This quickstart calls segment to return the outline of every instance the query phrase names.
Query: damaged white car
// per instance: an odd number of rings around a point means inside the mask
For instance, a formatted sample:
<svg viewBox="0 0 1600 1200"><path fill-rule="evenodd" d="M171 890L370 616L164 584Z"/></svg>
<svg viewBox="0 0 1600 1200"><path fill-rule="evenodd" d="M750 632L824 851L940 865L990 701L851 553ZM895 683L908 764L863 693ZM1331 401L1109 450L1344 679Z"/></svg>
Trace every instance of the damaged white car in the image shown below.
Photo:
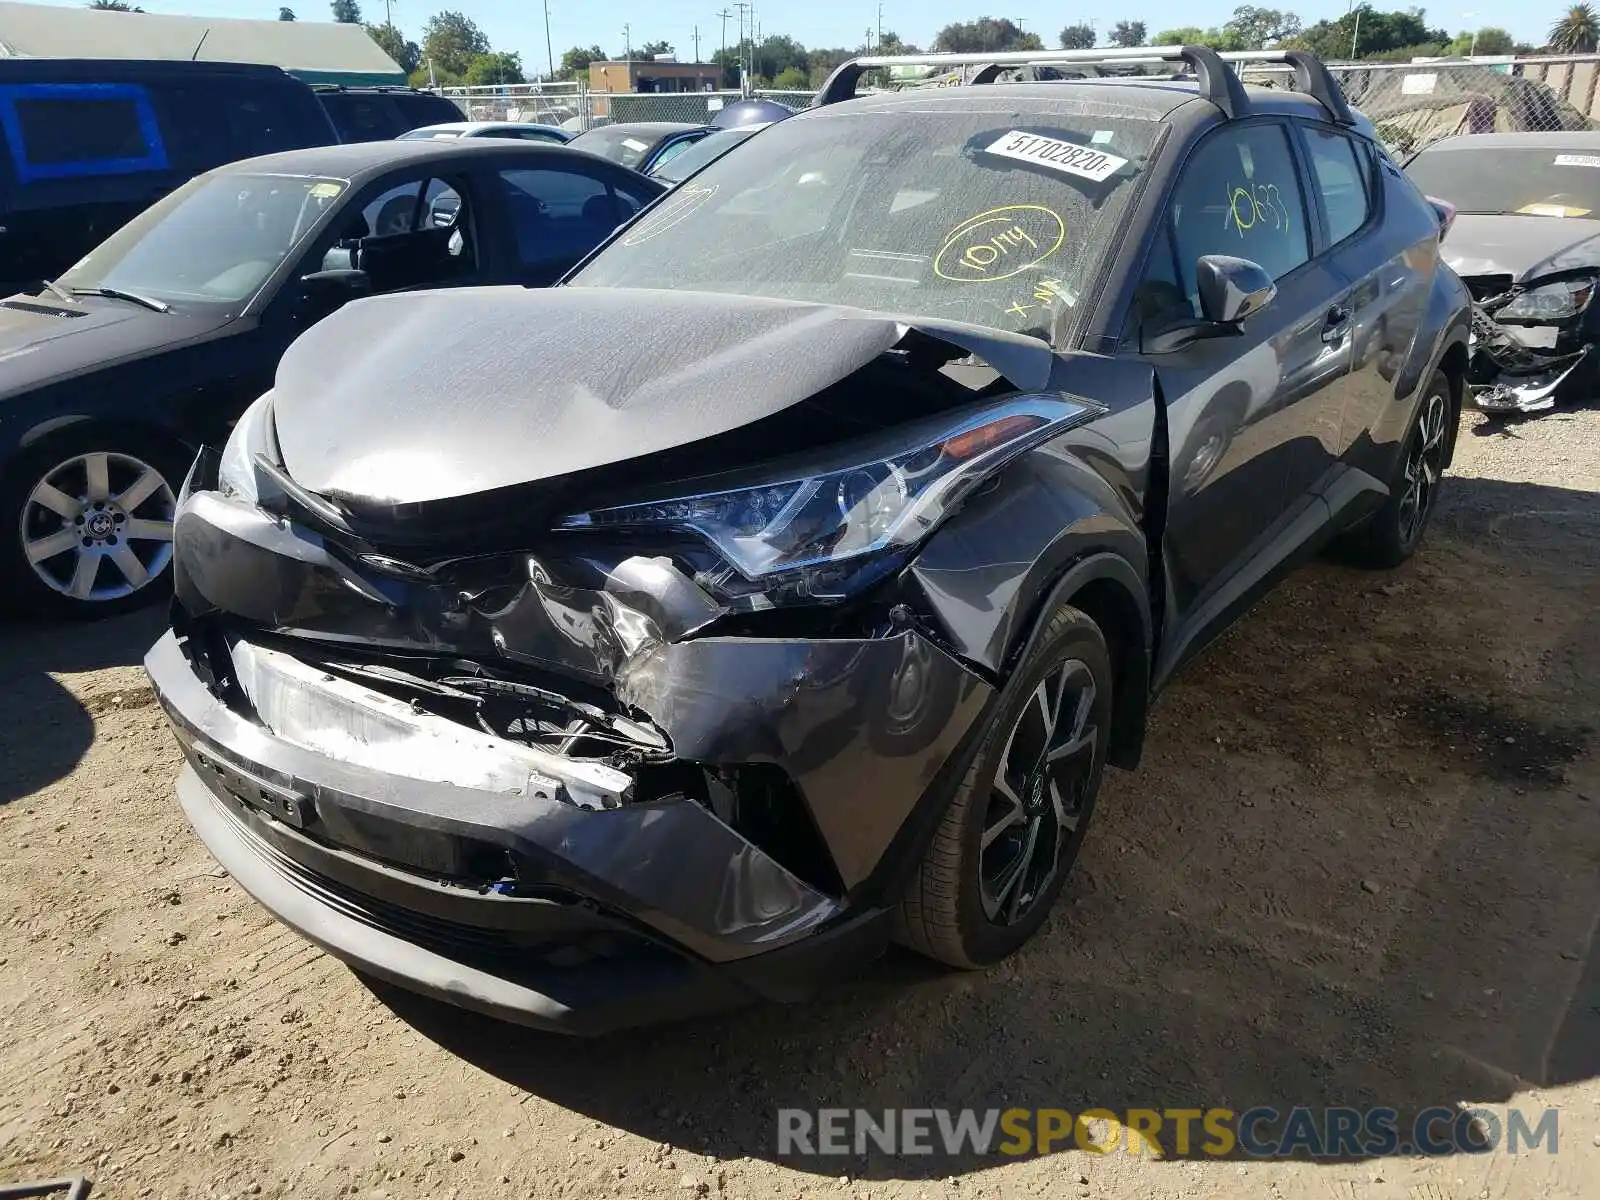
<svg viewBox="0 0 1600 1200"><path fill-rule="evenodd" d="M1425 194L1446 201L1457 210L1441 255L1467 284L1474 298L1473 347L1469 378L1478 408L1496 412L1534 412L1588 399L1595 391L1600 310L1591 303L1600 270L1600 132L1565 132L1468 135L1442 140L1422 151L1406 165L1406 172Z"/></svg>

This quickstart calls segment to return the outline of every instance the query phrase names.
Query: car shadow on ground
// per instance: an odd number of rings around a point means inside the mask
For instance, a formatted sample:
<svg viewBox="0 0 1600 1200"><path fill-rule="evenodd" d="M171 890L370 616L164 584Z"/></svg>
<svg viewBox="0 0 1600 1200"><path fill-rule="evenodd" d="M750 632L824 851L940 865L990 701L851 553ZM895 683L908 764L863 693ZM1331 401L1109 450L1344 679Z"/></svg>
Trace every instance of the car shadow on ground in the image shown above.
<svg viewBox="0 0 1600 1200"><path fill-rule="evenodd" d="M137 665L166 624L165 608L158 607L123 617L91 623L55 623L8 617L0 620L0 806L26 796L70 774L94 739L93 712L54 677L107 668Z"/></svg>
<svg viewBox="0 0 1600 1200"><path fill-rule="evenodd" d="M1600 650L1591 601L1600 580L1600 496L1530 485L1459 479L1425 552L1400 572L1373 575L1322 563L1299 572L1172 686L1155 714L1145 766L1109 779L1097 825L1049 927L1017 958L985 973L951 973L896 952L806 1006L766 1007L581 1044L531 1033L382 987L379 996L424 1035L494 1075L609 1125L705 1155L766 1158L818 1174L866 1179L938 1178L996 1164L978 1156L795 1158L777 1152L780 1108L1213 1108L1387 1106L1406 1142L1417 1113L1487 1102L1600 1074L1600 949L1592 941L1600 897L1600 782L1583 716L1600 710ZM1167 1157L1202 1157L1198 1136L1185 1152L1168 1124L1157 1137Z"/></svg>

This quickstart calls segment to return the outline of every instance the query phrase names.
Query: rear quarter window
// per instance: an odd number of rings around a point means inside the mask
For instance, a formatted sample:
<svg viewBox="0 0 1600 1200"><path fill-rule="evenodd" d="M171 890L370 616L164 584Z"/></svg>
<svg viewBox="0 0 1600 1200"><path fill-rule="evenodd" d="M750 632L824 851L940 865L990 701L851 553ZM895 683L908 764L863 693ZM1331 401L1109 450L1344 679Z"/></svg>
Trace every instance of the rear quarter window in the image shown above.
<svg viewBox="0 0 1600 1200"><path fill-rule="evenodd" d="M319 98L323 104L342 142L364 142L390 139L407 128L400 123L389 98L379 95L333 93L320 93Z"/></svg>
<svg viewBox="0 0 1600 1200"><path fill-rule="evenodd" d="M334 135L313 102L302 105L289 89L230 80L218 80L160 86L154 91L171 156L189 170L202 171L240 159L327 143Z"/></svg>
<svg viewBox="0 0 1600 1200"><path fill-rule="evenodd" d="M147 89L136 84L60 84L0 85L0 124L18 182L159 171L168 167L167 151Z"/></svg>

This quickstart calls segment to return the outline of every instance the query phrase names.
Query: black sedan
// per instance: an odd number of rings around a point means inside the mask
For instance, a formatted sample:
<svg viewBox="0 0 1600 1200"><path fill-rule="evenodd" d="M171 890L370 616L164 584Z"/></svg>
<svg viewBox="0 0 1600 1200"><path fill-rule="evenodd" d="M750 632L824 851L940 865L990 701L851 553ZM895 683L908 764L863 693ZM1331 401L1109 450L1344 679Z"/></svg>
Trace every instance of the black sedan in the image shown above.
<svg viewBox="0 0 1600 1200"><path fill-rule="evenodd" d="M551 1029L591 1033L756 996L793 1000L896 940L950 966L979 968L1012 954L1043 928L1090 825L1104 766L1136 767L1155 694L1276 580L1326 544L1370 566L1396 566L1421 543L1452 449L1467 362L1468 293L1439 259L1440 222L1315 59L1289 50L1297 88L1246 88L1210 49L1172 48L1196 79L979 85L849 98L866 63L846 64L812 109L770 128L662 197L554 290L389 297L346 309L305 336L218 456L202 459L178 516L175 625L145 663L186 755L176 795L193 827L232 878L293 928L364 970L450 1001Z"/></svg>
<svg viewBox="0 0 1600 1200"><path fill-rule="evenodd" d="M627 122L603 126L580 134L567 144L572 148L585 151L634 170L648 173L717 131L714 126L679 122Z"/></svg>
<svg viewBox="0 0 1600 1200"><path fill-rule="evenodd" d="M662 185L626 169L562 147L476 139L339 145L246 160L200 176L136 218L55 281L0 301L0 591L33 611L74 616L98 615L135 606L158 594L168 575L177 492L197 444L222 437L247 404L271 387L280 355L303 331L353 297L415 289L505 283L539 286L554 282L619 224L663 192Z"/></svg>

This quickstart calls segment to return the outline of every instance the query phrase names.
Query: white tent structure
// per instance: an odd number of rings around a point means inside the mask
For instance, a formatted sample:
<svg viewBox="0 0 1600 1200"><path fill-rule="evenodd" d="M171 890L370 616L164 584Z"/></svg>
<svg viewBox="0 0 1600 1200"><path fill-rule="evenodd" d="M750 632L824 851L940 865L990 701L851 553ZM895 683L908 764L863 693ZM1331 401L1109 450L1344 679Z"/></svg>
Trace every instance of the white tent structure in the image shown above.
<svg viewBox="0 0 1600 1200"><path fill-rule="evenodd" d="M0 0L0 57L85 58L143 60L193 60L277 65L310 83L405 84L406 76L360 26L326 22L290 22L175 16L29 4Z"/></svg>

